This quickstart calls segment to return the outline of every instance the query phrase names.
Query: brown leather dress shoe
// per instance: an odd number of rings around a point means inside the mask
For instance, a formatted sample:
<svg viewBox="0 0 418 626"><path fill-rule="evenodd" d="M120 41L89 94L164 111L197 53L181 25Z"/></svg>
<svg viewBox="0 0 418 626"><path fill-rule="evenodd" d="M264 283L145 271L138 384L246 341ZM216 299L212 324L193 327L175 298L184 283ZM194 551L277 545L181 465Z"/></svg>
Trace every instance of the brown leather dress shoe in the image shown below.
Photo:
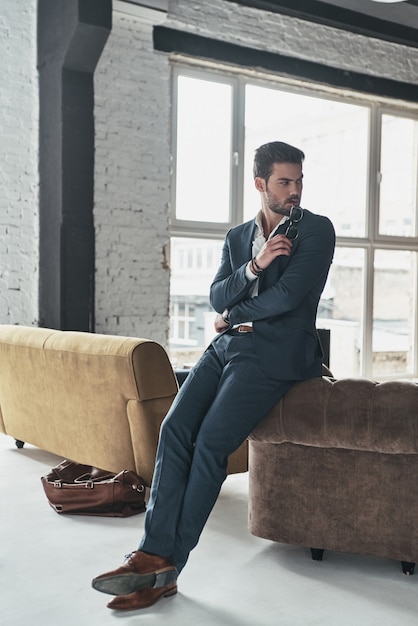
<svg viewBox="0 0 418 626"><path fill-rule="evenodd" d="M125 557L127 559L123 565L116 569L101 575L92 580L92 587L101 592L119 596L126 596L144 588L148 588L152 591L159 592L152 604L162 595L161 590L166 588L176 582L177 578L177 571L175 567L168 558L155 555L148 554L141 551L135 551Z"/></svg>
<svg viewBox="0 0 418 626"><path fill-rule="evenodd" d="M116 610L125 611L144 609L153 605L160 599L163 597L168 597L177 593L177 587L176 583L172 583L169 585L158 588L147 587L138 591L125 595L116 597L106 605L108 608Z"/></svg>

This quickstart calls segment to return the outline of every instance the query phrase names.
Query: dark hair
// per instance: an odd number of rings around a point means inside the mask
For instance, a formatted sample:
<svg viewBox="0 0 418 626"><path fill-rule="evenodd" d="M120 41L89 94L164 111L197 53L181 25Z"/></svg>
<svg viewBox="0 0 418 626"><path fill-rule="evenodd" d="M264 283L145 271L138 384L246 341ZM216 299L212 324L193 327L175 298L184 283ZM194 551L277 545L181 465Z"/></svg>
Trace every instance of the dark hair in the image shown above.
<svg viewBox="0 0 418 626"><path fill-rule="evenodd" d="M277 141L264 144L258 148L255 152L253 172L254 178L259 177L266 180L270 177L274 163L291 163L302 164L304 160L305 156L301 150L283 142Z"/></svg>

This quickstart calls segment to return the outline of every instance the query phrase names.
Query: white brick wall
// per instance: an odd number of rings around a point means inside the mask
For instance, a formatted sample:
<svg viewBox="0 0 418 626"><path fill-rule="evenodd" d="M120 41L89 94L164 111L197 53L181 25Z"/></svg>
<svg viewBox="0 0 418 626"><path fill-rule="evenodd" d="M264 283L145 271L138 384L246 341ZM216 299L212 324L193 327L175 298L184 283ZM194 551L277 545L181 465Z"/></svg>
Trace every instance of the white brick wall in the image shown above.
<svg viewBox="0 0 418 626"><path fill-rule="evenodd" d="M203 1L173 0L169 3L168 25L199 34L238 44L278 53L335 67L411 83L418 84L418 49L404 46L297 19L242 6L222 0Z"/></svg>
<svg viewBox="0 0 418 626"><path fill-rule="evenodd" d="M168 334L169 275L163 250L169 239L168 213L169 191L169 126L170 78L166 56L152 52L152 24L114 11L112 30L95 74L96 168L95 181L96 269L96 331L140 336L154 339L165 346Z"/></svg>
<svg viewBox="0 0 418 626"><path fill-rule="evenodd" d="M36 325L38 312L38 117L38 86L36 64L36 0L2 0L0 12L0 74L1 78L0 97L0 180L1 184L0 199L0 323Z"/></svg>

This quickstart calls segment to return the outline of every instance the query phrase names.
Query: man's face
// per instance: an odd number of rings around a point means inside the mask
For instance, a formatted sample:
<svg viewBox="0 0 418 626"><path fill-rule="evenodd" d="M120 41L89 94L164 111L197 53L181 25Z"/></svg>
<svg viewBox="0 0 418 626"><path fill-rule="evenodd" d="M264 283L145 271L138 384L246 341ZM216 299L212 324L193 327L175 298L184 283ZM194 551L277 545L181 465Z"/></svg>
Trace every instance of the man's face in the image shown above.
<svg viewBox="0 0 418 626"><path fill-rule="evenodd" d="M272 173L267 181L260 179L256 179L256 186L258 190L264 192L265 201L268 207L272 212L284 215L289 215L291 207L300 205L303 183L302 184L303 175L301 165L290 163L275 163L272 170Z"/></svg>

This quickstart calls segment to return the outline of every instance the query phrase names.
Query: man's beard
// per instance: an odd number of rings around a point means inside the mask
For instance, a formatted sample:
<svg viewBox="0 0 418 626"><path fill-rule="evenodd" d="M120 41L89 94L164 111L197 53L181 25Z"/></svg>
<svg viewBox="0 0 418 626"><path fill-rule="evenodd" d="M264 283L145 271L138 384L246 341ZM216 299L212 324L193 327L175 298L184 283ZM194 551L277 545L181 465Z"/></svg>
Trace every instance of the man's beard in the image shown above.
<svg viewBox="0 0 418 626"><path fill-rule="evenodd" d="M290 212L290 210L283 207L280 203L269 201L268 202L268 206L271 211L277 214L279 214L285 216L289 216Z"/></svg>
<svg viewBox="0 0 418 626"><path fill-rule="evenodd" d="M290 216L290 208L285 208L285 204L291 203L293 205L298 205L299 202L299 198L294 198L294 202L290 198L283 202L278 201L267 189L267 204L270 210L275 213L285 216Z"/></svg>

